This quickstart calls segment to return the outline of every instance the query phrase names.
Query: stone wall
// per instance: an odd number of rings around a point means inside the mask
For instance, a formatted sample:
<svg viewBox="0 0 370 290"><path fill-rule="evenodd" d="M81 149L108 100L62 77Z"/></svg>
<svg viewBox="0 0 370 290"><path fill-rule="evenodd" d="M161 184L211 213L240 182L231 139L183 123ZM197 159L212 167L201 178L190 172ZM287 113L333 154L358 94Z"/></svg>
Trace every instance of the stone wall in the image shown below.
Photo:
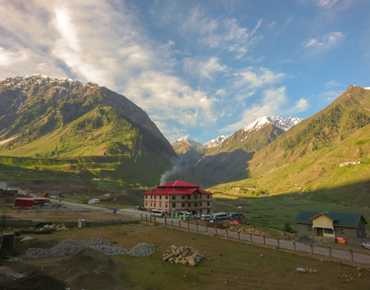
<svg viewBox="0 0 370 290"><path fill-rule="evenodd" d="M136 223L140 223L140 221L138 220L125 220L117 219L117 220L95 221L86 221L86 227L99 227L112 225L123 224ZM12 228L19 227L34 227L40 223L40 221L26 220L7 219L6 222L5 228L12 227ZM78 221L74 222L63 222L63 224L67 227L77 227L78 223ZM46 220L43 222L51 222Z"/></svg>

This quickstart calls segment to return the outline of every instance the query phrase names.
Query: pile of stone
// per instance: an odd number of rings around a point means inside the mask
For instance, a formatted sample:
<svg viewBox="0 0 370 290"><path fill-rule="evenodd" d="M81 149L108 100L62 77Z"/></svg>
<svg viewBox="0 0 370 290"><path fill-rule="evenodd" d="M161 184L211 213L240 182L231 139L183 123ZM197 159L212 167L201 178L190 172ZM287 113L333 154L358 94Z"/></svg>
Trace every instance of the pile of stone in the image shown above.
<svg viewBox="0 0 370 290"><path fill-rule="evenodd" d="M68 231L69 229L62 223L62 224L58 225L60 224L55 224L49 225L47 224L42 227L38 229L36 230L40 232L43 231L51 231L49 230L56 231Z"/></svg>
<svg viewBox="0 0 370 290"><path fill-rule="evenodd" d="M264 232L253 227L244 227L240 225L236 225L228 223L230 224L227 225L230 225L228 229L229 231L242 233L247 234L251 234L257 236L262 236L266 234Z"/></svg>
<svg viewBox="0 0 370 290"><path fill-rule="evenodd" d="M76 254L87 248L92 248L108 256L127 255L137 257L144 257L153 255L155 251L155 246L151 244L145 243L140 243L134 247L129 251L108 242L108 241L98 238L94 238L87 242L81 241L80 243L72 239L67 239L63 241L55 246L49 249L33 248L28 249L26 253L21 259L31 259L29 260L38 259L51 258L68 256Z"/></svg>
<svg viewBox="0 0 370 290"><path fill-rule="evenodd" d="M184 265L195 266L201 261L204 259L199 253L199 252L194 249L193 248L188 246L182 247L177 247L174 245L172 245L170 250L166 250L164 255L163 256L163 261L167 261L171 263L182 264Z"/></svg>

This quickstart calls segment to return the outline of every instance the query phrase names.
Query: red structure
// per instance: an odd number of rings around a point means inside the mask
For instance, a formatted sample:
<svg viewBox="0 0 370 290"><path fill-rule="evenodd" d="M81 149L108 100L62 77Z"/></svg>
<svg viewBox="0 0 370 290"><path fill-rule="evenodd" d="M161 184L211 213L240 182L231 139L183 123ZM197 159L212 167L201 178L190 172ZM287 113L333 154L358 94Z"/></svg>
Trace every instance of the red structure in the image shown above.
<svg viewBox="0 0 370 290"><path fill-rule="evenodd" d="M50 200L45 198L16 198L15 201L14 207L25 207L42 206L50 203Z"/></svg>
<svg viewBox="0 0 370 290"><path fill-rule="evenodd" d="M188 211L193 213L212 213L213 209L212 198L212 193L201 189L201 185L197 185L177 180L161 185L156 185L156 189L143 193L144 197L144 207L149 211L153 209L162 210L168 212L172 211L173 212Z"/></svg>

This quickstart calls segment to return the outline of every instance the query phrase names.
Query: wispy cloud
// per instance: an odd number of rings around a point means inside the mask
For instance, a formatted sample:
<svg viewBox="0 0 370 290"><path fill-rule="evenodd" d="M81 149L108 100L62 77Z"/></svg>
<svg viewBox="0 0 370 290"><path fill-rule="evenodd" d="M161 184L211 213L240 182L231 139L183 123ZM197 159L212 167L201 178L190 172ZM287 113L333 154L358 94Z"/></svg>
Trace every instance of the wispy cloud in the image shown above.
<svg viewBox="0 0 370 290"><path fill-rule="evenodd" d="M188 73L194 77L198 77L203 80L205 79L212 80L214 75L219 72L226 72L227 70L227 65L222 65L219 63L219 59L215 57L213 57L205 61L202 61L198 59L185 58L183 59L184 65L184 71Z"/></svg>
<svg viewBox="0 0 370 290"><path fill-rule="evenodd" d="M325 102L331 102L338 98L338 96L340 96L342 92L343 91L328 91L323 93L319 95L318 94L318 98L324 101Z"/></svg>
<svg viewBox="0 0 370 290"><path fill-rule="evenodd" d="M234 74L236 80L233 85L234 87L251 88L256 88L261 87L268 84L273 84L278 82L286 75L283 73L275 73L265 67L255 68L250 67L242 71Z"/></svg>
<svg viewBox="0 0 370 290"><path fill-rule="evenodd" d="M26 51L26 50L23 49L23 50L15 52L8 50L7 50L2 47L0 47L0 67L4 67L12 65L18 62L23 62L28 59L28 55Z"/></svg>
<svg viewBox="0 0 370 290"><path fill-rule="evenodd" d="M338 2L338 0L313 0L314 4L317 6L321 7L330 8Z"/></svg>
<svg viewBox="0 0 370 290"><path fill-rule="evenodd" d="M325 86L329 88L330 87L340 86L341 84L334 80L331 81L326 83Z"/></svg>
<svg viewBox="0 0 370 290"><path fill-rule="evenodd" d="M313 52L318 53L322 51L327 50L335 46L340 43L340 41L344 39L345 35L341 32L331 32L330 34L324 35L319 39L317 38L313 38L303 44L307 48L312 49Z"/></svg>
<svg viewBox="0 0 370 290"><path fill-rule="evenodd" d="M218 131L229 133L235 131L248 124L260 117L265 116L281 115L292 114L305 111L309 107L307 99L301 98L293 107L289 107L289 100L286 94L286 87L285 86L275 89L271 89L263 91L263 97L260 103L255 103L250 105L241 115L239 121L233 124L227 126Z"/></svg>
<svg viewBox="0 0 370 290"><path fill-rule="evenodd" d="M251 32L248 32L248 28L240 26L238 22L235 18L226 18L222 20L215 19L209 16L206 16L204 12L198 7L191 11L191 15L187 21L183 24L181 29L183 33L190 33L198 34L198 41L207 45L212 48L220 48L232 52L236 52L236 59L243 57L247 53L251 46L264 37L255 35L262 22L261 18Z"/></svg>

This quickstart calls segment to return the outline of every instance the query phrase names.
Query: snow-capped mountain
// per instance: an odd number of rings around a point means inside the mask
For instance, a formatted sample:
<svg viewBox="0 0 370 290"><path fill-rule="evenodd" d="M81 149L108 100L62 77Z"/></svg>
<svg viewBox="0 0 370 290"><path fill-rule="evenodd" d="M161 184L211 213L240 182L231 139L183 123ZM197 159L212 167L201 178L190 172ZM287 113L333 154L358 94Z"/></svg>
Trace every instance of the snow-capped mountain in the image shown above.
<svg viewBox="0 0 370 290"><path fill-rule="evenodd" d="M206 146L186 136L185 136L178 139L171 143L172 146L176 153L185 153L190 150L194 150L203 148L207 148Z"/></svg>
<svg viewBox="0 0 370 290"><path fill-rule="evenodd" d="M294 118L290 117L286 119L284 119L278 116L273 116L269 117L267 116L263 116L251 123L242 127L241 129L246 132L254 132L258 130L264 126L265 124L270 123L275 125L281 129L285 131L289 130L289 129L303 120L302 118Z"/></svg>
<svg viewBox="0 0 370 290"><path fill-rule="evenodd" d="M209 141L203 144L205 146L208 148L216 147L222 145L220 144L230 136L228 135L221 135L216 138Z"/></svg>
<svg viewBox="0 0 370 290"><path fill-rule="evenodd" d="M30 75L22 76L10 77L6 79L2 82L2 87L5 89L16 88L25 89L30 89L31 85L37 85L42 86L50 84L55 86L57 88L68 91L72 91L76 88L82 87L84 85L80 81L67 78L52 77L43 75L35 74L37 75Z"/></svg>

